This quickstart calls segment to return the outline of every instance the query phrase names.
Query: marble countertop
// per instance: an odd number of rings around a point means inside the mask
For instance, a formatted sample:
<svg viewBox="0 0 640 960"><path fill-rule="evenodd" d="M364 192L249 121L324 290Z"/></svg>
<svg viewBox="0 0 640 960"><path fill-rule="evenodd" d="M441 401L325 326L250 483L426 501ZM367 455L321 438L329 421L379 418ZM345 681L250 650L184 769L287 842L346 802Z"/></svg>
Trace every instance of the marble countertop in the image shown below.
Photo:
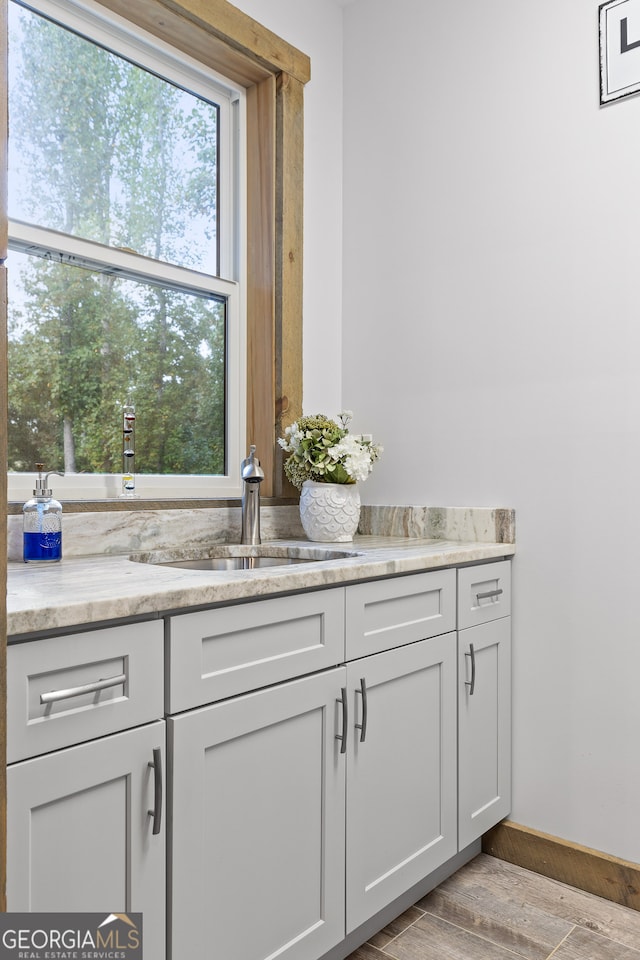
<svg viewBox="0 0 640 960"><path fill-rule="evenodd" d="M509 543L473 542L375 536L357 536L351 544L315 544L298 540L270 540L274 547L289 547L301 554L314 548L338 550L349 555L335 559L241 571L197 571L133 561L127 555L91 556L48 564L8 563L7 611L9 639L27 634L42 634L68 627L131 617L159 616L167 612L261 597L512 556L516 545ZM154 559L168 559L157 554Z"/></svg>

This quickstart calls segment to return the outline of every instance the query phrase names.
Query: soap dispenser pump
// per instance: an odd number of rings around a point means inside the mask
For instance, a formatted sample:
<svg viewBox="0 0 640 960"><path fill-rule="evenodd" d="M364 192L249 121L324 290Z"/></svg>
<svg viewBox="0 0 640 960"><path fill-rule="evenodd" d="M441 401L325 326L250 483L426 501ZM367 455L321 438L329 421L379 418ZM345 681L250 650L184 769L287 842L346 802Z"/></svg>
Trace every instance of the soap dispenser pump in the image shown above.
<svg viewBox="0 0 640 960"><path fill-rule="evenodd" d="M50 471L43 476L44 465L40 463L35 465L38 472L33 498L23 505L23 556L24 562L60 561L62 556L62 504L53 498L52 491L48 486L48 480L51 475L65 476L59 471Z"/></svg>

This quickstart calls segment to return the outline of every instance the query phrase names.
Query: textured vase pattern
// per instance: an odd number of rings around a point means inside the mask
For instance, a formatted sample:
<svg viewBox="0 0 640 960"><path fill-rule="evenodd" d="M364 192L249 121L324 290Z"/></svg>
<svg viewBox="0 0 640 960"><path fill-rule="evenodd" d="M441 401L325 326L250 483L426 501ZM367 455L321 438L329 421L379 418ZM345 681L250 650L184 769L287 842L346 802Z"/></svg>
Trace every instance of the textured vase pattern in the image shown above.
<svg viewBox="0 0 640 960"><path fill-rule="evenodd" d="M346 485L305 481L302 487L300 503L300 516L305 533L310 540L328 542L344 542L351 541L358 528L360 513L360 497L357 485Z"/></svg>

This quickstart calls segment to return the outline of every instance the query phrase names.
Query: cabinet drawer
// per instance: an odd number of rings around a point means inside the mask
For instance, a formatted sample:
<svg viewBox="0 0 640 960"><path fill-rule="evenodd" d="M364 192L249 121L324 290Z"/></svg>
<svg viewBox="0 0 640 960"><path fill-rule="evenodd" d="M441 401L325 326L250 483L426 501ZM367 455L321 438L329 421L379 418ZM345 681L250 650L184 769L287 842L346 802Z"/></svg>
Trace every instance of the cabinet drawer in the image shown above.
<svg viewBox="0 0 640 960"><path fill-rule="evenodd" d="M346 643L347 661L455 630L455 597L456 583L454 570L443 570L353 585L347 588Z"/></svg>
<svg viewBox="0 0 640 960"><path fill-rule="evenodd" d="M163 714L163 633L162 622L158 620L8 645L7 655L8 685L7 708L8 741L7 750L9 763L75 744L161 718Z"/></svg>
<svg viewBox="0 0 640 960"><path fill-rule="evenodd" d="M258 601L246 604L175 616L168 621L168 686L167 711L174 713L342 663L344 658L344 588Z"/></svg>
<svg viewBox="0 0 640 960"><path fill-rule="evenodd" d="M458 629L462 629L510 615L511 609L511 561L500 561L500 562L484 564L458 569Z"/></svg>

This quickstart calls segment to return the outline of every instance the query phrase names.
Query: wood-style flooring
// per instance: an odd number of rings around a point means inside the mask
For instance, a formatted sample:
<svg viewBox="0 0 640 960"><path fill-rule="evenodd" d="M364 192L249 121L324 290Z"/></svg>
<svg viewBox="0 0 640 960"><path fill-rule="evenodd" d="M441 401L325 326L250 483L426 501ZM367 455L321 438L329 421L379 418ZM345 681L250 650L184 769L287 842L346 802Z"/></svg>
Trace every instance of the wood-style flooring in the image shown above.
<svg viewBox="0 0 640 960"><path fill-rule="evenodd" d="M499 960L640 960L640 913L484 854L481 854L352 954L348 960Z"/></svg>

